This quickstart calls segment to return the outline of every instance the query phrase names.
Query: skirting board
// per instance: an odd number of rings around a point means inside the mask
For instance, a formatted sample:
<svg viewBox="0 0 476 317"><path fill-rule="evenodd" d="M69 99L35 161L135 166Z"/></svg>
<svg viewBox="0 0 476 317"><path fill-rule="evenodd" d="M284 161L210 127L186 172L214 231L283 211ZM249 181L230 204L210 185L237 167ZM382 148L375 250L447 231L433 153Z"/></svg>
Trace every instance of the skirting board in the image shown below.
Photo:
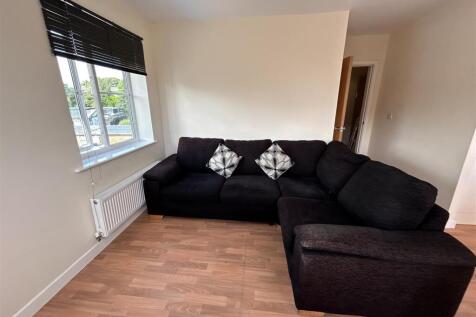
<svg viewBox="0 0 476 317"><path fill-rule="evenodd" d="M102 251L123 231L147 209L143 206L115 231L111 235L97 243L79 258L54 280L34 297L12 317L28 317L32 316L36 313L64 287L68 283L89 263Z"/></svg>
<svg viewBox="0 0 476 317"><path fill-rule="evenodd" d="M458 224L472 225L476 225L476 211L459 211L453 216L453 220Z"/></svg>
<svg viewBox="0 0 476 317"><path fill-rule="evenodd" d="M449 219L446 224L445 228L448 229L453 229L455 228L457 223L454 220L450 219Z"/></svg>

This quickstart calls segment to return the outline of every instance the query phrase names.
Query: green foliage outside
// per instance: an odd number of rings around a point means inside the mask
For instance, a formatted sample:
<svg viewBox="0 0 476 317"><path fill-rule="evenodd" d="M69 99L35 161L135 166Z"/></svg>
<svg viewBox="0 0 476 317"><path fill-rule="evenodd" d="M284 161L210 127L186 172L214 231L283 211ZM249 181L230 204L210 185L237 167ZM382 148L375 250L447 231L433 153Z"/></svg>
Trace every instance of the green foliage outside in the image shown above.
<svg viewBox="0 0 476 317"><path fill-rule="evenodd" d="M69 107L74 108L78 107L75 94L74 89L66 84L64 84L64 87L67 98L68 103Z"/></svg>
<svg viewBox="0 0 476 317"><path fill-rule="evenodd" d="M120 95L108 94L106 93L124 93L124 81L120 79L108 77L110 78L98 78L99 89L101 96L101 102L103 107L120 108L126 113L128 112L127 102L125 96ZM95 102L91 87L91 81L83 81L81 84L82 94L86 108L91 109L95 109ZM69 106L73 108L78 107L74 90L74 88L65 84L64 87L68 101Z"/></svg>
<svg viewBox="0 0 476 317"><path fill-rule="evenodd" d="M128 118L126 119L124 119L119 122L119 125L131 125L130 119Z"/></svg>

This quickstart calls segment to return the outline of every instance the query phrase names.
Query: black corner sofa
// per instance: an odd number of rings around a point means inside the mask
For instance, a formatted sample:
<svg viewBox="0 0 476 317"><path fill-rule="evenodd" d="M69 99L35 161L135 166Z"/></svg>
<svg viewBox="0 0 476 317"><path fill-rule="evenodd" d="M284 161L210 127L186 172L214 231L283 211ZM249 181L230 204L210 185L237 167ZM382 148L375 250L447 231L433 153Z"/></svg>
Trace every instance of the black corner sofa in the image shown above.
<svg viewBox="0 0 476 317"><path fill-rule="evenodd" d="M276 141L296 164L275 181L264 174L254 160L272 144L272 140L256 140L248 141L182 137L179 141L177 154L169 156L144 174L144 188L148 212L152 214L274 222L280 223L296 307L302 310L375 317L451 316L455 314L473 274L476 261L474 254L456 239L443 231L449 216L448 212L435 203L437 189L430 184L411 176L396 168L370 159L366 156L353 153L341 142L305 141ZM243 157L232 176L226 179L207 168L206 164L220 142Z"/></svg>

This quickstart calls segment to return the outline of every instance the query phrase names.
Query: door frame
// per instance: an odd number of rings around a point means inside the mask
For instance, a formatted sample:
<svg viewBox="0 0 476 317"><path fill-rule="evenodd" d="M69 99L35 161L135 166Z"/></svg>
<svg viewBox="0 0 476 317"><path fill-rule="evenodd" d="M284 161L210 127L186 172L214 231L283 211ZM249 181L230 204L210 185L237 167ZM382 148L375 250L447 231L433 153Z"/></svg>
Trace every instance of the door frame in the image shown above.
<svg viewBox="0 0 476 317"><path fill-rule="evenodd" d="M373 116L375 112L376 100L373 103L374 107L369 107L372 105L371 100L372 97L376 99L379 97L371 93L375 91L375 79L377 71L378 65L378 61L356 61L354 60L352 64L352 68L357 67L369 67L363 101L362 110L361 109L362 114L359 123L359 133L358 133L356 149L355 148L356 153L364 154L368 154L368 149L372 130L373 122Z"/></svg>
<svg viewBox="0 0 476 317"><path fill-rule="evenodd" d="M342 141L344 133L345 127L345 120L347 109L349 90L353 65L353 56L347 56L343 58L342 63L337 102L336 109L334 124L333 135L333 140L338 141Z"/></svg>

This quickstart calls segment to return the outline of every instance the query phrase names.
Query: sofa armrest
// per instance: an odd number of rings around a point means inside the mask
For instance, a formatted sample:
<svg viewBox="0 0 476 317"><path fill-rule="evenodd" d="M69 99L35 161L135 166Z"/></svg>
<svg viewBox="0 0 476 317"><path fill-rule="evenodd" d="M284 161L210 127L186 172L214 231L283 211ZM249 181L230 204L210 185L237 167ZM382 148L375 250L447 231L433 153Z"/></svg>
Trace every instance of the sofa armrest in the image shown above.
<svg viewBox="0 0 476 317"><path fill-rule="evenodd" d="M444 231L447 222L449 218L449 212L443 208L436 204L430 209L424 220L420 225L418 229L420 230L435 231Z"/></svg>
<svg viewBox="0 0 476 317"><path fill-rule="evenodd" d="M143 176L146 180L154 181L159 183L161 185L165 185L169 183L181 175L182 171L177 161L177 155L173 154L162 161L146 172Z"/></svg>
<svg viewBox="0 0 476 317"><path fill-rule="evenodd" d="M405 263L472 267L476 266L476 256L460 242L447 233L418 230L410 231L391 231L368 227L312 224L313 225L303 225L295 227L296 243L302 248L303 252L319 252L368 258Z"/></svg>

